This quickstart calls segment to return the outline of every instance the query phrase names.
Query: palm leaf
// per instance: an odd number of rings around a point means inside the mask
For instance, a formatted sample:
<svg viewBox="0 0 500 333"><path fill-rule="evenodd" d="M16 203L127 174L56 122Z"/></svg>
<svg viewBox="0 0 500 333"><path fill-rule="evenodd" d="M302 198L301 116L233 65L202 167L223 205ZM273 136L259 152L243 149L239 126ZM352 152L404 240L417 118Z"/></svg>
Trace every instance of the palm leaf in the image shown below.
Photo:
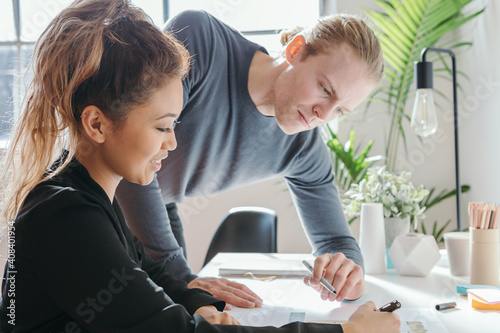
<svg viewBox="0 0 500 333"><path fill-rule="evenodd" d="M422 48L433 46L446 34L481 14L485 9L467 14L462 13L465 6L473 0L372 0L379 6L381 10L364 9L365 15L373 21L380 38L386 64L386 70L385 77L387 84L383 85L380 90L385 97L378 97L387 104L391 120L386 148L387 170L394 170L400 141L401 139L407 152L406 138L403 125L410 117L405 114L405 107L413 78L413 63L418 60ZM470 43L455 43L451 48L459 47Z"/></svg>

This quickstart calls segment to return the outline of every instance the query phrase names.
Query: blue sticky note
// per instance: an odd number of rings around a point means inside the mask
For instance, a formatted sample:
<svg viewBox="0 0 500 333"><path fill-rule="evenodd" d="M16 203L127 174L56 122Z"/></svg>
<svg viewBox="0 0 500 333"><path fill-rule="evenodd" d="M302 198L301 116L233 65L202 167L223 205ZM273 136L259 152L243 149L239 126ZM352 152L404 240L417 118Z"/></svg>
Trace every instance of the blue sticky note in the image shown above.
<svg viewBox="0 0 500 333"><path fill-rule="evenodd" d="M467 289L500 289L500 287L498 286L483 285L471 284L467 284L463 285L457 285L457 293L461 294L462 295L467 296Z"/></svg>

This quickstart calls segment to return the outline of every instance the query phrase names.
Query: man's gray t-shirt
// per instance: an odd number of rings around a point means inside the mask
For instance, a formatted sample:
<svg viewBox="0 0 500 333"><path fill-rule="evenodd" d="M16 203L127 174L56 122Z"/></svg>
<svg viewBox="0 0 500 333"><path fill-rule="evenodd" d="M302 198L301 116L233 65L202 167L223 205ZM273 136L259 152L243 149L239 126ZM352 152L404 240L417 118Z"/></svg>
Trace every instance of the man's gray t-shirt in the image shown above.
<svg viewBox="0 0 500 333"><path fill-rule="evenodd" d="M355 239L351 235L342 208L337 190L333 183L332 165L330 155L318 129L287 136L278 126L275 118L262 115L255 106L248 93L248 72L254 53L259 50L266 52L262 47L247 40L239 33L205 12L201 11L186 11L171 19L166 26L189 51L192 57L192 68L183 83L184 93L184 107L175 130L178 143L177 149L170 152L152 185L142 186L123 181L116 192L129 226L136 236L141 240L153 257L166 261L173 276L190 281L195 277L190 271L169 226L164 204L172 202L182 202L184 196L203 196L277 177L285 178L308 239L316 254L342 252L362 267L362 258Z"/></svg>

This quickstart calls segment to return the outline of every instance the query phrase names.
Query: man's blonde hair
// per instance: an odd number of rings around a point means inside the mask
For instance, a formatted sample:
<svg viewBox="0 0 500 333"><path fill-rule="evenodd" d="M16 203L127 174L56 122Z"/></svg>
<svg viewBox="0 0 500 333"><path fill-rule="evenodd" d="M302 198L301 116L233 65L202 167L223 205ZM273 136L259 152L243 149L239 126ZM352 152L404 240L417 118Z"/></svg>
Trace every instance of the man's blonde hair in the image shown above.
<svg viewBox="0 0 500 333"><path fill-rule="evenodd" d="M282 32L281 37L281 43L286 47L291 40L299 34L303 35L306 41L305 51L302 58L304 61L307 57L334 49L344 45L350 46L355 53L367 67L370 74L375 84L379 84L383 76L383 55L380 43L373 31L362 19L356 16L347 14L338 14L320 18L315 26L305 29L298 27Z"/></svg>

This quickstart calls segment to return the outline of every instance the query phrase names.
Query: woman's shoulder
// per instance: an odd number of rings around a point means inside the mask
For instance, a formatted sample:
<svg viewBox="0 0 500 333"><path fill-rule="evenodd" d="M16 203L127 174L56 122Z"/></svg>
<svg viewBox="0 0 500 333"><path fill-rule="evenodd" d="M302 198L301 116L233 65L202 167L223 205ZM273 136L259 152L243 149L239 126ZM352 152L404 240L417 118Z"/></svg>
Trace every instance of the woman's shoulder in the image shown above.
<svg viewBox="0 0 500 333"><path fill-rule="evenodd" d="M44 228L56 224L57 221L68 221L66 220L78 221L82 214L86 215L91 214L99 214L104 211L103 205L97 198L87 191L77 188L71 184L55 179L40 183L27 197L16 219L16 225L22 226L23 225L31 227L35 226Z"/></svg>

